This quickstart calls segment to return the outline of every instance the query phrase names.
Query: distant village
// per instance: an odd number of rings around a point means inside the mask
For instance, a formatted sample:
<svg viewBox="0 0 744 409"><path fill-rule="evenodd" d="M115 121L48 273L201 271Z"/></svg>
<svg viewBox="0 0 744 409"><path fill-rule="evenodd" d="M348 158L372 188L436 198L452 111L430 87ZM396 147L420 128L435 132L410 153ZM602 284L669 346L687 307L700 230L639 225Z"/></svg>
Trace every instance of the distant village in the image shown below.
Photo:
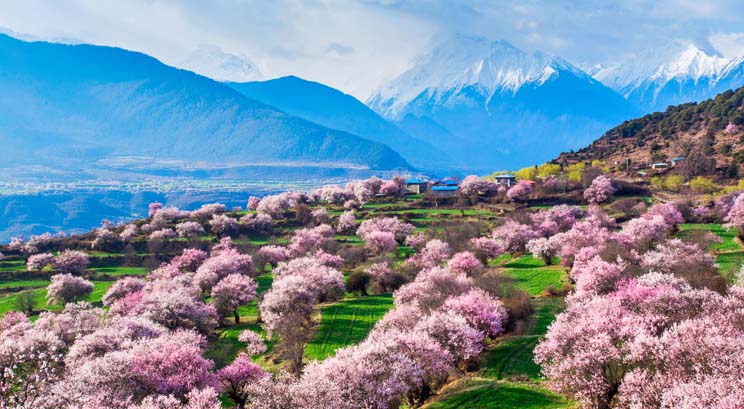
<svg viewBox="0 0 744 409"><path fill-rule="evenodd" d="M414 194L431 194L437 198L451 198L457 195L459 188L459 182L451 179L446 178L438 181L434 181L414 178L406 180L406 187L409 193ZM516 177L511 174L501 174L493 177L493 179L498 186L502 186L507 189L518 183Z"/></svg>

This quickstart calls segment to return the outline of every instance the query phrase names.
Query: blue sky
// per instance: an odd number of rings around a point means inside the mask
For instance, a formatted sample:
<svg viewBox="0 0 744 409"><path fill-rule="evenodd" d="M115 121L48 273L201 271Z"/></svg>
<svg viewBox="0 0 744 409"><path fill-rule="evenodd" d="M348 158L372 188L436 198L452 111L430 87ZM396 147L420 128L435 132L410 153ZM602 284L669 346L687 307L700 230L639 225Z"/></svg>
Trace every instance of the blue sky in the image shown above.
<svg viewBox="0 0 744 409"><path fill-rule="evenodd" d="M322 0L310 1L288 0L182 0L35 0L13 1L0 0L0 27L33 38L111 45L146 52L172 65L179 65L202 45L216 46L224 52L253 62L267 78L291 74L326 83L363 99L382 82L399 74L436 39L457 32L483 35L493 39L504 39L527 51L538 50L565 58L575 64L612 62L648 48L663 47L676 42L694 43L710 52L728 56L744 54L744 7L731 0L665 0L585 1L535 0L513 1L457 0L438 1L430 0Z"/></svg>

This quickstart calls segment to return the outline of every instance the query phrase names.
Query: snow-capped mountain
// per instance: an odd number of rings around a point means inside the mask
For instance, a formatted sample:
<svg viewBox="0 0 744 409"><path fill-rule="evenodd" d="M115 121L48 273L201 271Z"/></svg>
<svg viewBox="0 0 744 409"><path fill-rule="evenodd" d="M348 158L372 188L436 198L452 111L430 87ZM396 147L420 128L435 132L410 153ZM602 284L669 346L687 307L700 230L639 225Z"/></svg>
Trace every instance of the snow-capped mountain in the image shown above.
<svg viewBox="0 0 744 409"><path fill-rule="evenodd" d="M367 102L370 107L385 117L394 121L408 133L431 142L441 148L462 164L475 165L493 169L520 166L550 158L555 149L568 150L586 144L605 129L634 114L632 107L616 93L568 62L539 52L527 53L504 41L490 41L484 38L460 34L448 39L417 60L411 68L392 81L382 86Z"/></svg>
<svg viewBox="0 0 744 409"><path fill-rule="evenodd" d="M201 45L184 59L178 66L219 81L234 81L238 82L262 80L264 77L256 65L246 58L225 52L217 46L211 45Z"/></svg>
<svg viewBox="0 0 744 409"><path fill-rule="evenodd" d="M458 34L418 60L413 67L396 79L385 85L369 101L369 105L389 117L396 118L405 113L405 106L425 93L435 99L437 103L447 103L443 99L464 88L473 87L488 100L496 94L513 94L526 84L541 85L564 70L576 75L583 75L580 71L566 62L558 59L553 59L541 53L528 54L504 41L491 42L484 38Z"/></svg>
<svg viewBox="0 0 744 409"><path fill-rule="evenodd" d="M659 50L645 51L626 61L605 67L592 74L594 77L619 93L630 102L646 112L664 110L667 106L708 99L723 91L744 86L744 57L726 58L708 52L694 45L675 45Z"/></svg>

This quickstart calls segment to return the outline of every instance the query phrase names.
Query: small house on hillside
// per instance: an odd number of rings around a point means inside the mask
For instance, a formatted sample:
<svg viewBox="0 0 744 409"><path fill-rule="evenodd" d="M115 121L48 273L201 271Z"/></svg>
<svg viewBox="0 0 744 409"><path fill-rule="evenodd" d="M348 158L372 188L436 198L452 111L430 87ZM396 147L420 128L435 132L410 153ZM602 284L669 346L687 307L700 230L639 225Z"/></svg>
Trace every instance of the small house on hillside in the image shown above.
<svg viewBox="0 0 744 409"><path fill-rule="evenodd" d="M500 186L504 186L504 187L508 188L516 184L517 182L516 178L514 175L506 174L502 174L494 177L495 183Z"/></svg>
<svg viewBox="0 0 744 409"><path fill-rule="evenodd" d="M453 186L457 187L459 184L458 182L450 179L445 179L443 180L442 180L435 182L433 186L448 186L452 187Z"/></svg>
<svg viewBox="0 0 744 409"><path fill-rule="evenodd" d="M686 158L680 156L673 158L670 162L672 167L676 166L678 162L680 162L684 160Z"/></svg>
<svg viewBox="0 0 744 409"><path fill-rule="evenodd" d="M651 165L651 168L654 170L665 170L669 168L669 164L665 162L659 162Z"/></svg>
<svg viewBox="0 0 744 409"><path fill-rule="evenodd" d="M421 194L425 193L428 189L428 182L424 180L420 179L406 179L406 187L408 191L413 194Z"/></svg>
<svg viewBox="0 0 744 409"><path fill-rule="evenodd" d="M431 187L431 191L436 197L441 198L447 198L456 196L459 189L458 182L451 180L442 180L437 182Z"/></svg>
<svg viewBox="0 0 744 409"><path fill-rule="evenodd" d="M435 197L440 198L447 198L456 197L459 187L455 185L455 186L440 185L436 185L431 188L431 192L433 193Z"/></svg>

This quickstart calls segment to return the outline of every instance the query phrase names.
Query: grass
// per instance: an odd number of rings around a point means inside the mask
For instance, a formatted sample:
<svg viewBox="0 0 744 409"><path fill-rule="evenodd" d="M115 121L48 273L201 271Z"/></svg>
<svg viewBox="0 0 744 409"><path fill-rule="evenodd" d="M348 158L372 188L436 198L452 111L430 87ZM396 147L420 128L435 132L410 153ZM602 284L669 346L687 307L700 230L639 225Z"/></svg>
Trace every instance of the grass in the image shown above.
<svg viewBox="0 0 744 409"><path fill-rule="evenodd" d="M351 244L363 244L363 240L358 236L354 235L335 235L334 239L339 242L343 242Z"/></svg>
<svg viewBox="0 0 744 409"><path fill-rule="evenodd" d="M535 385L529 385L506 382L497 382L486 379L474 378L457 383L451 387L454 391L448 391L437 401L422 407L428 409L479 409L483 408L498 409L511 409L515 408L528 409L557 409L574 407L570 402L548 390Z"/></svg>
<svg viewBox="0 0 744 409"><path fill-rule="evenodd" d="M539 341L540 336L532 335L527 336L512 336L502 341L487 353L482 372L486 377L499 380L503 379L526 380L535 381L539 380L540 374L540 367L533 360L533 351Z"/></svg>
<svg viewBox="0 0 744 409"><path fill-rule="evenodd" d="M709 248L717 252L742 250L742 247L736 239L737 233L735 229L728 229L719 224L682 224L680 227L679 237L683 238L688 235L693 231L697 230L708 231L713 233L722 239L722 243L715 243Z"/></svg>
<svg viewBox="0 0 744 409"><path fill-rule="evenodd" d="M534 349L555 317L565 306L563 299L559 297L542 297L531 300L535 310L528 323L524 335L508 336L489 343L479 372L475 373L473 377L466 377L445 387L434 401L423 407L429 409L472 408L500 408L504 409L523 408L575 408L573 403L543 387L539 366L533 362Z"/></svg>
<svg viewBox="0 0 744 409"><path fill-rule="evenodd" d="M409 209L390 211L389 214L413 214L431 216L451 215L452 216L474 216L489 215L493 214L485 210L469 209L451 209L429 208L419 208L417 209Z"/></svg>
<svg viewBox="0 0 744 409"><path fill-rule="evenodd" d="M216 331L216 339L210 342L208 348L205 352L205 357L214 361L217 369L221 368L233 361L240 351L245 348L245 344L238 340L239 334L246 329L254 331L265 336L262 328L254 322L246 323L241 322L240 324L233 325L229 327L221 328ZM267 352L270 351L273 345L272 341L267 341Z"/></svg>
<svg viewBox="0 0 744 409"><path fill-rule="evenodd" d="M362 209L366 210L367 209L379 209L389 207L397 206L399 204L395 203L385 203L380 202L376 203L367 203L363 205Z"/></svg>
<svg viewBox="0 0 744 409"><path fill-rule="evenodd" d="M0 272L13 272L26 271L27 269L24 260L19 260L15 261L10 261L0 262Z"/></svg>
<svg viewBox="0 0 744 409"><path fill-rule="evenodd" d="M554 267L532 268L522 268L508 269L504 270L504 274L508 277L512 278L516 287L525 291L532 296L538 296L544 293L548 287L552 286L556 288L562 287L567 281L567 275L564 268L559 266Z"/></svg>
<svg viewBox="0 0 744 409"><path fill-rule="evenodd" d="M4 316L7 312L16 310L15 305L15 301L19 293L15 293L0 298L0 316ZM37 304L36 309L43 308L50 308L46 304L46 292L45 288L41 288L32 290L36 296ZM55 306L51 306L52 308Z"/></svg>
<svg viewBox="0 0 744 409"><path fill-rule="evenodd" d="M281 245L289 243L289 240L284 238L262 237L254 237L256 238L244 239L239 239L233 240L233 243L238 244L243 244L255 246L263 246L269 244L274 244Z"/></svg>
<svg viewBox="0 0 744 409"><path fill-rule="evenodd" d="M207 350L204 355L210 359L214 360L215 364L218 369L223 367L233 361L239 352L246 346L238 340L239 333L246 329L249 329L265 336L264 332L260 325L256 323L258 316L258 310L256 301L253 301L248 304L238 308L238 312L240 317L240 324L233 324L227 327L218 329L216 333L217 336L215 340L210 342ZM257 293L260 294L266 291L271 287L273 280L273 276L269 273L258 276L255 280L258 284ZM270 340L266 342L267 346L267 354L271 349L273 344Z"/></svg>
<svg viewBox="0 0 744 409"><path fill-rule="evenodd" d="M538 299L532 302L536 311L531 318L526 335L508 337L497 341L488 347L480 373L484 377L495 380L526 381L535 382L540 381L540 367L533 361L534 356L533 352L540 339L547 331L548 326L555 320L555 316L564 308L562 300L556 297Z"/></svg>
<svg viewBox="0 0 744 409"><path fill-rule="evenodd" d="M335 351L339 348L358 343L364 339L377 321L393 306L392 294L384 294L382 295L357 297L340 301L322 308L321 313L322 317L320 325L314 337L305 350L307 358L321 360L333 355Z"/></svg>
<svg viewBox="0 0 744 409"><path fill-rule="evenodd" d="M551 286L558 288L562 287L567 281L567 275L564 267L558 266L546 266L542 260L536 259L530 255L526 255L514 260L504 262L504 275L514 280L515 287L523 290L533 296L538 296L544 293L547 288Z"/></svg>
<svg viewBox="0 0 744 409"><path fill-rule="evenodd" d="M108 289L115 282L111 281L93 281L94 287L92 293L84 300L96 304L100 304L102 298ZM36 296L37 302L37 309L54 311L63 308L58 305L46 305L46 288L38 288L33 290L32 290ZM0 316L2 316L9 311L15 310L15 301L19 293L14 293L0 298Z"/></svg>
<svg viewBox="0 0 744 409"><path fill-rule="evenodd" d="M50 282L50 280L38 279L32 279L28 280L16 280L10 281L0 282L0 289L17 288L34 288L43 287L47 286Z"/></svg>
<svg viewBox="0 0 744 409"><path fill-rule="evenodd" d="M721 243L715 243L710 246L710 250L714 251L716 262L719 266L720 273L729 280L733 280L734 275L737 273L744 263L744 251L737 237L737 231L734 229L728 229L719 224L682 224L678 233L678 237L683 238L697 231L706 231L714 233L722 239Z"/></svg>
<svg viewBox="0 0 744 409"><path fill-rule="evenodd" d="M732 278L739 271L741 267L744 263L744 251L732 251L730 252L720 253L716 255L716 262L719 266L719 270L721 274L725 277Z"/></svg>
<svg viewBox="0 0 744 409"><path fill-rule="evenodd" d="M528 254L520 257L516 259L511 259L503 264L504 267L511 268L537 268L546 266L542 260L534 258L532 255Z"/></svg>
<svg viewBox="0 0 744 409"><path fill-rule="evenodd" d="M90 268L90 270L95 272L112 276L129 276L142 275L146 275L150 272L148 270L142 267L98 267L96 268Z"/></svg>

